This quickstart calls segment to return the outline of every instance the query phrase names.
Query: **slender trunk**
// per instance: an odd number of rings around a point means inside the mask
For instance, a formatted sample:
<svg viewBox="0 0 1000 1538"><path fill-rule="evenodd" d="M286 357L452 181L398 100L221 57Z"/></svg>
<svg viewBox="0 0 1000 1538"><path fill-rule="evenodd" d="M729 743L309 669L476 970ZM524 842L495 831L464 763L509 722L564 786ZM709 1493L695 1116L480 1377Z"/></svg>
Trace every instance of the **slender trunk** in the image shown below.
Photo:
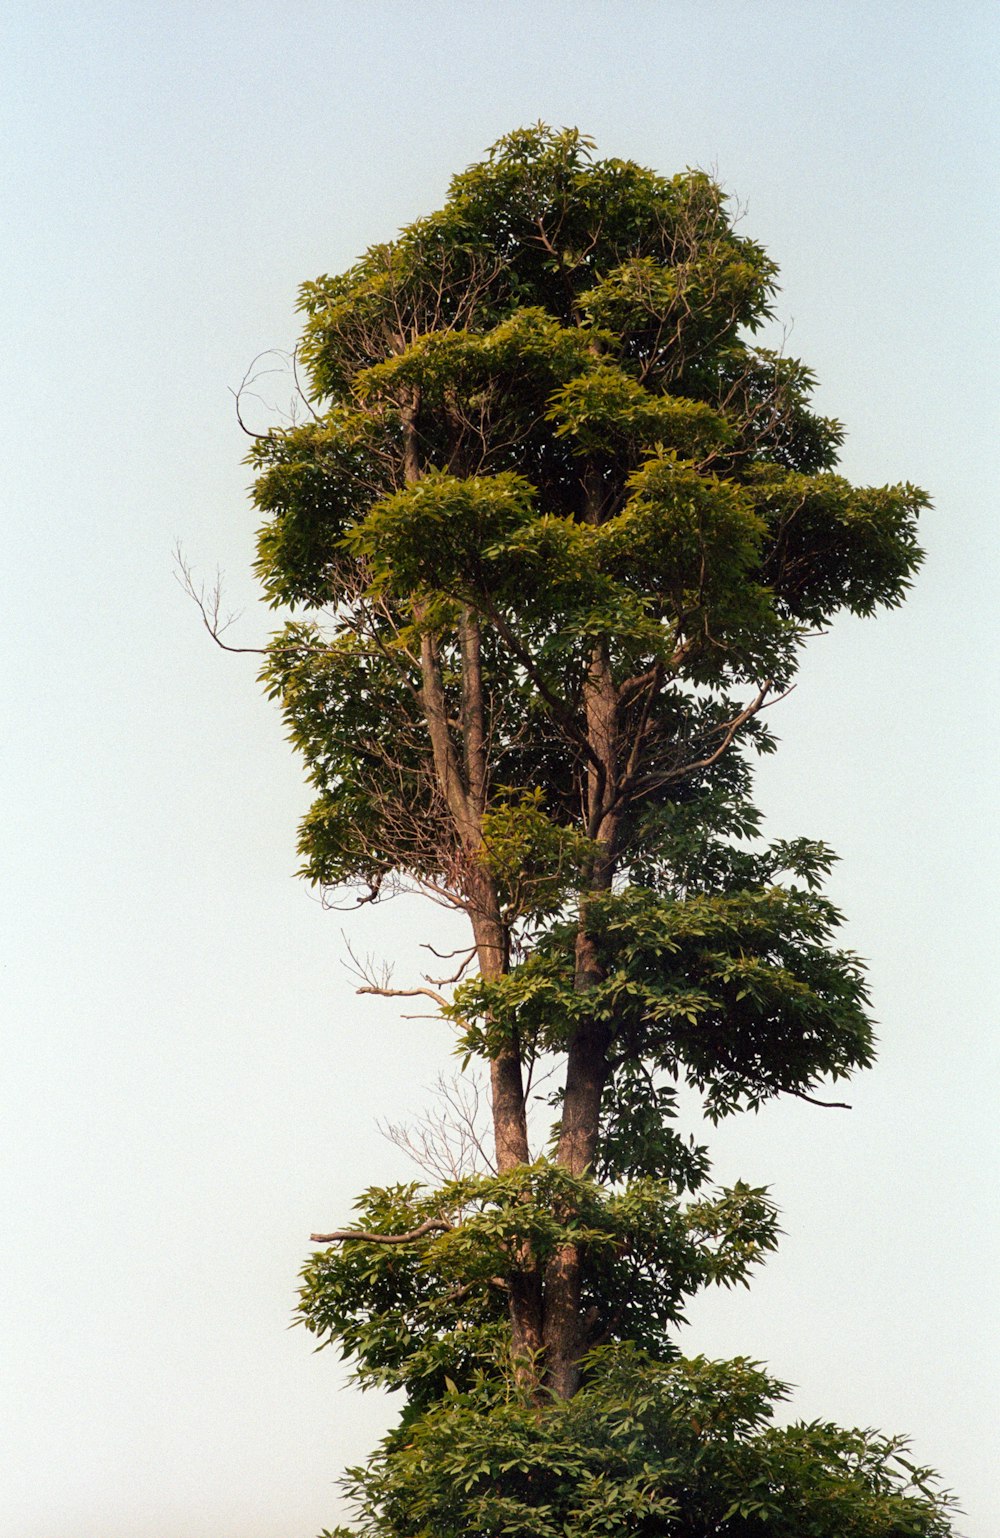
<svg viewBox="0 0 1000 1538"><path fill-rule="evenodd" d="M497 1170L501 1174L529 1161L523 1079L518 1041L512 1039L501 1047L491 1061L491 1090ZM485 871L470 878L471 916L480 973L486 980L502 976L508 969L507 936L500 916L494 882Z"/></svg>
<svg viewBox="0 0 1000 1538"><path fill-rule="evenodd" d="M459 635L462 661L462 718L467 782L470 800L480 818L485 810L487 791L486 715L482 667L481 631L478 617L471 608L465 607L462 612Z"/></svg>
<svg viewBox="0 0 1000 1538"><path fill-rule="evenodd" d="M420 406L420 388L414 388L410 400L401 410L401 417L403 428L403 465L405 485L414 485L420 476L420 466L417 422Z"/></svg>
<svg viewBox="0 0 1000 1538"><path fill-rule="evenodd" d="M577 1030L569 1045L561 1128L556 1160L577 1176L591 1172L597 1150L601 1100L608 1076L607 1051L612 1034L605 1023L589 1023ZM571 1244L559 1246L545 1269L545 1386L558 1398L571 1398L580 1385L580 1359L587 1349L588 1322L582 1316L583 1255L581 1245ZM577 940L576 987L581 992L601 980L592 942L586 932L584 911Z"/></svg>
<svg viewBox="0 0 1000 1538"><path fill-rule="evenodd" d="M528 1243L521 1243L512 1255L508 1276L511 1343L515 1377L530 1394L538 1392L539 1364L544 1346L542 1283L541 1271ZM490 1061L492 1113L497 1171L502 1174L529 1162L524 1089L519 1043L515 1038L503 1044ZM494 884L485 871L472 898L472 922L480 971L485 978L496 977L506 972L508 964L506 932L500 916Z"/></svg>
<svg viewBox="0 0 1000 1538"><path fill-rule="evenodd" d="M588 827L596 847L587 890L580 901L574 960L574 990L584 994L602 981L603 972L588 921L588 897L609 889L613 877L620 816L614 804L619 765L619 703L606 648L599 642L594 648L585 688L585 702L588 738L596 760L588 765ZM606 1053L610 1038L608 1026L584 1022L569 1043L563 1113L557 1159L575 1174L582 1174L592 1167L597 1145L600 1103L607 1075Z"/></svg>
<svg viewBox="0 0 1000 1538"><path fill-rule="evenodd" d="M601 982L604 974L588 922L588 897L609 888L613 876L619 819L613 803L618 779L619 702L606 649L601 643L594 648L585 688L588 738L596 760L588 766L588 829L597 846L587 894L581 896L574 959L574 989L585 994ZM607 1055L612 1033L605 1022L584 1021L569 1041L562 1118L556 1159L575 1175L585 1175L593 1169L599 1135L601 1102L609 1071ZM546 1387L559 1398L570 1398L580 1383L580 1361L588 1346L589 1321L583 1318L581 1303L583 1256L580 1245L561 1245L547 1266L545 1280L545 1335Z"/></svg>
<svg viewBox="0 0 1000 1538"><path fill-rule="evenodd" d="M612 1031L604 1022L589 1022L580 1027L569 1043L561 1128L556 1158L574 1175L586 1175L593 1170L599 1134L601 1101L609 1072L607 1054ZM560 1245L546 1267L544 1338L547 1388L559 1398L571 1398L580 1384L580 1359L587 1349L587 1323L582 1316L583 1253L580 1244ZM593 942L586 931L586 905L583 901L576 950L576 989L583 992L602 980Z"/></svg>
<svg viewBox="0 0 1000 1538"><path fill-rule="evenodd" d="M451 813L466 865L465 892L481 974L488 979L504 975L508 966L508 944L495 882L482 861L482 818L485 802L485 752L477 628L469 615L462 624L461 643L463 658L463 711L465 775L452 739L436 643L430 635L423 636L421 654L424 710L439 788ZM524 1088L519 1043L514 1038L502 1044L490 1061L491 1097L497 1168L501 1174L529 1161ZM534 1386L542 1340L540 1275L528 1246L512 1257L510 1304L512 1343L517 1373L529 1388Z"/></svg>

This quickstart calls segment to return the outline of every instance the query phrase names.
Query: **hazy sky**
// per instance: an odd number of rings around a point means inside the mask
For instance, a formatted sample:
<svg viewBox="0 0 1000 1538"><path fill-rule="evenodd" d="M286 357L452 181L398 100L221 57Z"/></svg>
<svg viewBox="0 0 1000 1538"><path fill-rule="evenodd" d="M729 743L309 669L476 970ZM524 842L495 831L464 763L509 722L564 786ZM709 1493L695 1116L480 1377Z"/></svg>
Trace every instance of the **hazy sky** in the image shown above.
<svg viewBox="0 0 1000 1538"><path fill-rule="evenodd" d="M797 1386L796 1411L907 1432L964 1498L968 1538L1000 1533L995 1471L998 1394L996 797L997 727L997 25L991 4L746 0L212 3L7 0L0 28L2 154L3 750L6 820L2 929L0 1529L5 1538L308 1538L337 1519L336 1474L370 1448L387 1412L341 1387L341 1369L287 1326L310 1229L338 1224L364 1185L409 1174L374 1122L418 1112L449 1051L444 1029L353 997L340 932L412 966L428 918L413 901L353 919L325 912L292 874L302 779L248 659L213 650L170 574L174 538L208 575L220 564L248 646L268 631L248 573L255 531L230 392L258 351L295 342L295 289L441 201L449 178L506 129L539 119L580 125L606 151L671 172L690 164L716 169L781 267L790 344L821 376L820 406L848 423L845 473L871 483L908 478L930 489L926 568L907 607L871 623L840 622L806 659L798 690L772 719L785 744L759 781L772 830L827 838L842 855L833 890L850 917L849 942L869 958L882 1044L881 1064L852 1089L850 1114L791 1104L724 1126L713 1139L719 1176L772 1184L788 1237L751 1292L698 1301L686 1348L759 1357Z"/></svg>

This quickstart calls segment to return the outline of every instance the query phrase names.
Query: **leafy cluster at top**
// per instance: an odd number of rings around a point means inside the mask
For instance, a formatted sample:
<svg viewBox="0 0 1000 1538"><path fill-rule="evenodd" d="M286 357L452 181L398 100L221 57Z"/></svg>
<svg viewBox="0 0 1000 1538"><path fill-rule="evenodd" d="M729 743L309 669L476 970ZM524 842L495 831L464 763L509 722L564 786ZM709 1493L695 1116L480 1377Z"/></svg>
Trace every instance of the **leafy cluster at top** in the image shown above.
<svg viewBox="0 0 1000 1538"><path fill-rule="evenodd" d="M665 179L626 161L592 161L580 136L524 130L455 181L445 208L368 253L349 273L305 285L302 357L325 409L313 422L263 438L255 450L257 504L268 517L260 536L259 573L274 604L337 610L342 643L332 659L327 638L300 624L275 641L268 676L322 795L302 834L307 871L316 881L380 881L391 873L449 875L444 852L398 826L394 845L382 848L364 808L390 765L398 823L433 821L434 777L423 754L422 704L412 693L420 635L430 630L440 651L446 695L461 687L450 653L463 606L485 621L482 668L491 708L491 780L536 790L559 825L573 820L580 801L563 742L547 740L542 721L560 705L557 738L579 711L591 648L603 638L623 685L659 666L667 686L622 705L622 736L645 732L644 799L679 737L678 708L694 741L712 741L712 704L678 699L684 680L714 694L717 719L728 719L724 689L790 680L804 626L820 625L842 606L860 614L898 601L918 560L913 518L926 499L911 486L857 490L833 472L841 427L809 410L810 371L746 340L769 315L776 268L759 246L733 231L720 190L700 172Z"/></svg>

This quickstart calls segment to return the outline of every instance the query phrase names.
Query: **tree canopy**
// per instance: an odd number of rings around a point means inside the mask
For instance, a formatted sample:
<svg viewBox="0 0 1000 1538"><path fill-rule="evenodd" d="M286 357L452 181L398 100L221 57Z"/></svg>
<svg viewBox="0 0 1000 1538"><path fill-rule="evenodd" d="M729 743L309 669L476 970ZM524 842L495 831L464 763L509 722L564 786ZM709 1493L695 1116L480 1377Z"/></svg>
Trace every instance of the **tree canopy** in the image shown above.
<svg viewBox="0 0 1000 1538"><path fill-rule="evenodd" d="M825 1425L773 1426L785 1389L750 1362L682 1361L673 1338L687 1297L708 1283L741 1284L777 1241L776 1210L759 1188L710 1189L708 1152L677 1130L677 1086L693 1086L715 1119L787 1094L807 1097L873 1061L863 969L836 938L841 917L821 889L833 855L810 838L764 845L751 795L753 756L774 749L763 711L792 685L806 639L844 610L864 616L901 601L920 559L915 524L927 497L912 485L855 488L836 472L842 425L813 410L811 371L754 339L772 314L777 268L758 243L739 233L722 190L701 171L665 178L629 161L598 159L582 134L539 127L511 133L452 183L445 207L370 250L347 273L306 284L301 293L309 418L256 440L259 576L274 607L293 611L270 645L265 675L316 790L299 840L305 876L368 901L419 889L467 918L470 944L451 975L398 990L430 993L461 1054L489 1070L493 1149L438 1183L371 1189L359 1200L356 1224L325 1236L303 1272L302 1322L353 1360L360 1382L402 1392L401 1424L352 1483L362 1532L373 1535L768 1535L940 1535L950 1531L944 1504L895 1440ZM552 1124L534 1138L526 1105L544 1069ZM373 975L367 991L396 991Z"/></svg>

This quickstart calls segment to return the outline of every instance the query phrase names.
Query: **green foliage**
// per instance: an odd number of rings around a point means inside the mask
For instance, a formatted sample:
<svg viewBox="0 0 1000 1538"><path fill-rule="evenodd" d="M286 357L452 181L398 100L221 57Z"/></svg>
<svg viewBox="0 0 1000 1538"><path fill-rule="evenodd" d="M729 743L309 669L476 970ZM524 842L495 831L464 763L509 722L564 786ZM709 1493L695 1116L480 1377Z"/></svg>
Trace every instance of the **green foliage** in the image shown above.
<svg viewBox="0 0 1000 1538"><path fill-rule="evenodd" d="M465 1025L465 1048L488 1055L511 1033L542 1051L558 1051L580 1027L597 1022L609 1028L611 1063L643 1064L706 1090L706 1106L712 1116L757 1106L779 1092L806 1093L822 1077L840 1078L872 1061L872 1033L864 1007L867 996L858 961L849 953L830 949L828 942L840 916L827 900L805 889L772 886L714 895L696 894L679 901L635 888L590 899L586 919L603 965L603 979L583 994L575 988L573 948L576 932L569 924L549 929L523 964L504 977L471 979L456 991L452 1014Z"/></svg>
<svg viewBox="0 0 1000 1538"><path fill-rule="evenodd" d="M312 420L262 436L253 449L259 577L274 607L309 611L274 636L263 674L316 794L299 834L305 876L370 900L398 888L423 890L468 916L479 970L461 965L440 1011L460 1051L493 1073L497 1166L440 1183L369 1189L356 1207L358 1225L313 1255L303 1270L299 1322L350 1360L360 1383L402 1394L401 1423L351 1484L363 1533L373 1538L564 1538L661 1534L681 1538L944 1538L947 1507L898 1441L824 1425L774 1426L784 1387L747 1362L679 1361L674 1337L687 1298L707 1284L740 1285L776 1242L776 1214L767 1192L742 1185L708 1194L708 1152L676 1127L679 1086L695 1087L712 1119L840 1079L872 1062L873 1038L860 962L836 942L841 916L820 889L834 857L811 838L762 845L751 790L753 756L775 747L760 712L795 676L807 636L843 611L864 615L900 602L920 561L915 521L928 499L911 485L856 489L835 471L843 427L813 410L811 370L754 342L771 313L778 270L759 244L737 233L723 192L700 171L667 178L627 161L597 158L581 133L538 126L510 134L453 182L443 208L368 250L348 272L303 285L300 297ZM544 1080L553 1121L544 1157L530 1150L525 1126L532 1074Z"/></svg>
<svg viewBox="0 0 1000 1538"><path fill-rule="evenodd" d="M610 1190L589 1179L574 1176L548 1159L499 1176L477 1176L449 1182L431 1193L413 1185L368 1191L356 1206L360 1234L410 1234L429 1219L448 1225L443 1232L401 1245L383 1245L360 1238L314 1253L304 1270L298 1317L323 1346L336 1342L362 1385L406 1391L408 1420L447 1393L489 1380L497 1390L509 1379L511 1364L506 1318L511 1279L527 1264L543 1265L567 1242L586 1246L585 1306L604 1338L630 1341L662 1356L673 1357L672 1333L683 1318L683 1301L707 1284L747 1284L749 1272L776 1244L776 1215L764 1191L739 1185L683 1206L672 1181L647 1176Z"/></svg>
<svg viewBox="0 0 1000 1538"><path fill-rule="evenodd" d="M570 1401L545 1409L477 1384L471 1391L449 1391L425 1417L390 1437L372 1466L352 1473L350 1488L365 1538L462 1538L589 1538L595 1534L652 1538L942 1538L950 1532L946 1503L931 1490L932 1474L909 1463L905 1441L820 1423L773 1426L774 1407L787 1396L787 1388L744 1359L719 1364L700 1359L663 1363L628 1347L607 1347L593 1354L586 1387Z"/></svg>
<svg viewBox="0 0 1000 1538"><path fill-rule="evenodd" d="M526 919L538 923L564 909L568 895L584 884L585 873L594 857L594 843L576 828L558 825L545 811L542 790L512 790L510 803L497 802L482 818L483 862L496 881L503 912L509 920Z"/></svg>

